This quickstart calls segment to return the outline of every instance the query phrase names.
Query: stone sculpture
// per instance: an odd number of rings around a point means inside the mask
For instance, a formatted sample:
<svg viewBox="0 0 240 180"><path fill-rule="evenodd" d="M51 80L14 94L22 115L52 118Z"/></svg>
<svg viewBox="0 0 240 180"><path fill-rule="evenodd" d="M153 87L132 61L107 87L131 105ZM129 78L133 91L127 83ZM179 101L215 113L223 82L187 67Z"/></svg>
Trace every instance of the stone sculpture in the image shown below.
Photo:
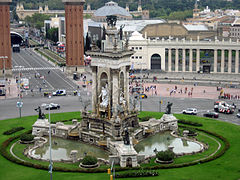
<svg viewBox="0 0 240 180"><path fill-rule="evenodd" d="M38 119L45 119L45 115L46 114L42 113L41 107L39 106L37 106L39 107L34 110L38 112Z"/></svg>
<svg viewBox="0 0 240 180"><path fill-rule="evenodd" d="M174 104L169 102L168 103L166 109L165 115L166 114L171 114L171 106Z"/></svg>

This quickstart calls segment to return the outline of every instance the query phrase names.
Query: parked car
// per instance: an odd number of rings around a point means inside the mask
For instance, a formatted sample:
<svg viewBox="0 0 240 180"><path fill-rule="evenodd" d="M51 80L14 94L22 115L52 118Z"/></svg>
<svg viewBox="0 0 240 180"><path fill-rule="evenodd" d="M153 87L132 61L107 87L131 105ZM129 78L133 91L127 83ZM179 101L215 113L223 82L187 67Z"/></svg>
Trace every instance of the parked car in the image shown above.
<svg viewBox="0 0 240 180"><path fill-rule="evenodd" d="M182 111L183 115L184 114L197 115L197 109L195 108L187 108L187 109Z"/></svg>
<svg viewBox="0 0 240 180"><path fill-rule="evenodd" d="M216 112L207 111L207 112L203 114L203 116L208 117L214 118L218 118L219 116L220 115Z"/></svg>
<svg viewBox="0 0 240 180"><path fill-rule="evenodd" d="M66 96L66 90L58 90L54 92L51 94L54 96Z"/></svg>
<svg viewBox="0 0 240 180"><path fill-rule="evenodd" d="M240 118L240 113L237 113L237 117Z"/></svg>
<svg viewBox="0 0 240 180"><path fill-rule="evenodd" d="M50 107L50 110L56 109L60 109L60 105L59 104L51 103L49 104L42 104L41 106L45 108L45 110L49 110Z"/></svg>
<svg viewBox="0 0 240 180"><path fill-rule="evenodd" d="M147 98L147 95L142 93L140 94L138 94L134 97L136 98L143 99Z"/></svg>

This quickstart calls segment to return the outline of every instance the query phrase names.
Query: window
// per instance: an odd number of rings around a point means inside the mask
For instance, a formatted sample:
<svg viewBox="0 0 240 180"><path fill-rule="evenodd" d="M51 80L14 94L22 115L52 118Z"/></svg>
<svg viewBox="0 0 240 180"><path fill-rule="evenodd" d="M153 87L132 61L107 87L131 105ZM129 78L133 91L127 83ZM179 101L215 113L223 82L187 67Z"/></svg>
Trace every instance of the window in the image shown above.
<svg viewBox="0 0 240 180"><path fill-rule="evenodd" d="M134 59L134 56L130 57L133 59Z"/></svg>
<svg viewBox="0 0 240 180"><path fill-rule="evenodd" d="M142 47L139 47L139 50L142 50Z"/></svg>
<svg viewBox="0 0 240 180"><path fill-rule="evenodd" d="M139 59L142 59L142 56L139 56Z"/></svg>
<svg viewBox="0 0 240 180"><path fill-rule="evenodd" d="M134 47L132 47L132 50L134 50Z"/></svg>
<svg viewBox="0 0 240 180"><path fill-rule="evenodd" d="M135 59L138 59L138 56L135 56Z"/></svg>
<svg viewBox="0 0 240 180"><path fill-rule="evenodd" d="M138 47L134 48L137 50L138 50Z"/></svg>

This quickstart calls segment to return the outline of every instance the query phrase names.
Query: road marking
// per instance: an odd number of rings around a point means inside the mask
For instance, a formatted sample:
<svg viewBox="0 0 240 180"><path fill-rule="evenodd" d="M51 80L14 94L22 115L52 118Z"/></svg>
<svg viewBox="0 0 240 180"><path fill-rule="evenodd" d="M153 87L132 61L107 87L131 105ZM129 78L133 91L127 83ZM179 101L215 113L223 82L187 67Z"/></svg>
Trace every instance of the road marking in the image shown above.
<svg viewBox="0 0 240 180"><path fill-rule="evenodd" d="M46 70L58 69L60 68L54 67L41 67L37 68L21 68L21 71L33 71ZM12 69L12 71L17 71L20 69Z"/></svg>

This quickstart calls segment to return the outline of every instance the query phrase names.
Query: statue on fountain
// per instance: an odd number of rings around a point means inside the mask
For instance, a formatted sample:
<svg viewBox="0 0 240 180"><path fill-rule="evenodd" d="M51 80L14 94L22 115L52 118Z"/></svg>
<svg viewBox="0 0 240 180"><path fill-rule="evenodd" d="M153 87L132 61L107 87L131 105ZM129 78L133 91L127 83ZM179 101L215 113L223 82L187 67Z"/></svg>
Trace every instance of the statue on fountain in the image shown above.
<svg viewBox="0 0 240 180"><path fill-rule="evenodd" d="M99 98L101 98L100 108L106 109L108 106L109 97L108 92L108 87L106 83L105 87L102 87L101 94L100 92Z"/></svg>
<svg viewBox="0 0 240 180"><path fill-rule="evenodd" d="M174 104L169 102L168 103L166 109L165 115L166 114L171 114L171 106Z"/></svg>
<svg viewBox="0 0 240 180"><path fill-rule="evenodd" d="M125 145L129 145L130 143L130 139L128 129L129 128L125 128L123 134L123 140Z"/></svg>
<svg viewBox="0 0 240 180"><path fill-rule="evenodd" d="M35 109L36 112L38 112L38 119L45 119L45 115L46 114L42 113L41 107L39 105L38 108Z"/></svg>

